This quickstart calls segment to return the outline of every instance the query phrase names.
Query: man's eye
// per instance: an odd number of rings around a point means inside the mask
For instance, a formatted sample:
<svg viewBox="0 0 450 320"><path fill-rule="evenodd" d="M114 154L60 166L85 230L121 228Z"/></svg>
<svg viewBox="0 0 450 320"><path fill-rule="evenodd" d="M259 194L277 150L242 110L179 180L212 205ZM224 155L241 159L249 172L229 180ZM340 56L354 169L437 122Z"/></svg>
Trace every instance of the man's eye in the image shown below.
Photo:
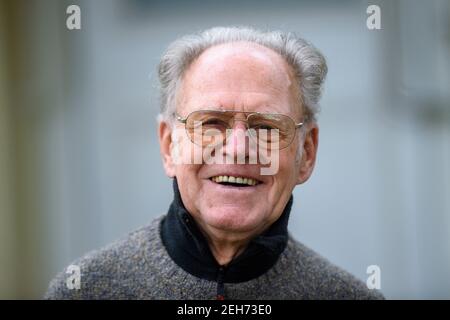
<svg viewBox="0 0 450 320"><path fill-rule="evenodd" d="M222 120L218 119L208 119L203 121L203 125L208 126L224 126L228 125Z"/></svg>
<svg viewBox="0 0 450 320"><path fill-rule="evenodd" d="M253 125L252 128L256 130L267 130L278 129L274 126L269 124L256 124L258 125Z"/></svg>

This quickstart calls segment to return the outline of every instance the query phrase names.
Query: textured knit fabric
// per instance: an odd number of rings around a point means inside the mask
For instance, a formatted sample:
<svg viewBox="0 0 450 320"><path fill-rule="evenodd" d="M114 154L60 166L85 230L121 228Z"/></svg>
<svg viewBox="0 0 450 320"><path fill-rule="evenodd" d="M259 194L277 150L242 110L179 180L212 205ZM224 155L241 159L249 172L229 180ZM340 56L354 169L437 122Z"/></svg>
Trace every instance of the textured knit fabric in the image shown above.
<svg viewBox="0 0 450 320"><path fill-rule="evenodd" d="M45 298L50 299L216 299L217 283L196 277L183 270L170 257L161 240L160 231L162 216L146 226L132 233L122 240L114 243L101 250L93 252L74 262L81 270L81 289L68 289L66 283L69 274L62 272L51 282ZM249 281L237 283L225 283L224 289L227 299L383 299L380 293L368 289L363 282L332 264L289 236L288 244L272 268L262 275Z"/></svg>

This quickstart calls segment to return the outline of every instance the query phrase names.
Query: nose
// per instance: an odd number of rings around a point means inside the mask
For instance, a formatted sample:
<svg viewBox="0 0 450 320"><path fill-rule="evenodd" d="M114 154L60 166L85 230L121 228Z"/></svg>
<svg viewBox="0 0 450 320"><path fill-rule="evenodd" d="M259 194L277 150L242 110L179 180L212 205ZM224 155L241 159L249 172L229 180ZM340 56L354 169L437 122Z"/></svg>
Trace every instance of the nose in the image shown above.
<svg viewBox="0 0 450 320"><path fill-rule="evenodd" d="M245 120L235 120L234 125L226 139L224 147L224 151L226 158L228 164L230 160L234 164L245 164L249 154L249 138L247 134L247 128Z"/></svg>

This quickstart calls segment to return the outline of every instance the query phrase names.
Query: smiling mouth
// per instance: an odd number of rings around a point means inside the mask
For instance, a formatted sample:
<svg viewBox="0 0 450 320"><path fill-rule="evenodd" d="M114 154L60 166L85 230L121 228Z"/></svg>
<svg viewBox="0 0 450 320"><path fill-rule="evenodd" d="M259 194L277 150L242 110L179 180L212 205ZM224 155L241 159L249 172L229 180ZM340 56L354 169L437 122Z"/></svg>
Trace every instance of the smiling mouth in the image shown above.
<svg viewBox="0 0 450 320"><path fill-rule="evenodd" d="M238 187L245 187L254 186L260 183L259 181L251 178L242 177L238 176L229 176L223 175L225 176L214 176L209 179L215 183L217 183L223 185Z"/></svg>

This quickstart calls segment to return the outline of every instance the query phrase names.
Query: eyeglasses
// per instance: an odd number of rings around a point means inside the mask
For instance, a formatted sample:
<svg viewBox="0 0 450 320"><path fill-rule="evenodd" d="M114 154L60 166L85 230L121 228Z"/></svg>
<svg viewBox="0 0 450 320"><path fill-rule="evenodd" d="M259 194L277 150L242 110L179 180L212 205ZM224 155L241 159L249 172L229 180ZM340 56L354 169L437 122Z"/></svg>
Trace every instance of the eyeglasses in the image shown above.
<svg viewBox="0 0 450 320"><path fill-rule="evenodd" d="M287 147L291 144L295 137L296 129L302 126L305 122L296 123L290 116L274 113L247 112L224 110L199 110L190 113L185 119L177 114L175 119L184 124L188 136L193 143L203 147L209 146L219 142L223 143L232 131L235 121L239 121L246 122L247 132L250 138L254 139L258 146L264 145L267 148L272 148L283 149ZM245 120L235 119L236 114L241 114L245 115ZM273 133L275 133L276 141L274 140Z"/></svg>

